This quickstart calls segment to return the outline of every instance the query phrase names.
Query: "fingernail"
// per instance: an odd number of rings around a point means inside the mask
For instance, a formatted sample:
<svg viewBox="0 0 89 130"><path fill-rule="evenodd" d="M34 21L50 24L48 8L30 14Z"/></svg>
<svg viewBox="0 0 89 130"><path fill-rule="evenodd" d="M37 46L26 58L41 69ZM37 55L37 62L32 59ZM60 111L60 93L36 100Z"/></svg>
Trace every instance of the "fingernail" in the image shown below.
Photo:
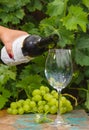
<svg viewBox="0 0 89 130"><path fill-rule="evenodd" d="M10 58L12 58L14 57L10 54L8 54Z"/></svg>

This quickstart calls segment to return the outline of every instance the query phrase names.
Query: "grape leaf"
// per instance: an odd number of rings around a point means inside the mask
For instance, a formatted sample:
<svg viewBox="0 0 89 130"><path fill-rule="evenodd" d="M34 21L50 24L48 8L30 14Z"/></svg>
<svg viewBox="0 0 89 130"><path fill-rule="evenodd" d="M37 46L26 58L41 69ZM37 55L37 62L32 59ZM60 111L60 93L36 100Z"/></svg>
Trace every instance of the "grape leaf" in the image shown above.
<svg viewBox="0 0 89 130"><path fill-rule="evenodd" d="M77 38L76 45L77 50L78 49L82 49L89 48L89 35L85 34L87 35L84 35L79 38Z"/></svg>
<svg viewBox="0 0 89 130"><path fill-rule="evenodd" d="M14 67L10 67L6 65L1 64L0 67L0 85L6 84L6 82L10 79L11 79L15 80L16 78L16 71Z"/></svg>
<svg viewBox="0 0 89 130"><path fill-rule="evenodd" d="M6 89L5 88L0 86L0 93L2 93L2 96L6 98L9 98L11 95L10 91Z"/></svg>
<svg viewBox="0 0 89 130"><path fill-rule="evenodd" d="M32 0L29 2L31 3L27 5L28 10L30 11L34 11L38 9L39 10L43 9L42 8L42 4L41 1L33 0Z"/></svg>
<svg viewBox="0 0 89 130"><path fill-rule="evenodd" d="M89 9L89 0L82 0L83 4Z"/></svg>
<svg viewBox="0 0 89 130"><path fill-rule="evenodd" d="M0 86L0 109L2 109L5 105L8 100L8 99L11 95L10 91L6 89L5 88Z"/></svg>
<svg viewBox="0 0 89 130"><path fill-rule="evenodd" d="M65 47L67 45L69 45L74 44L72 42L74 38L74 34L69 30L65 30L67 29L63 26L62 25L59 29L60 36L60 40L58 44L60 45L58 46Z"/></svg>
<svg viewBox="0 0 89 130"><path fill-rule="evenodd" d="M72 31L66 29L65 26L62 25L62 22L61 22L59 17L49 17L51 18L47 18L41 21L40 26L40 30L44 32L46 36L47 35L54 33L58 33L60 37L60 41L58 43L59 46L63 47L67 44L72 44L73 38L74 40L74 35Z"/></svg>
<svg viewBox="0 0 89 130"><path fill-rule="evenodd" d="M86 100L85 105L88 110L89 110L89 86L88 84L88 89L86 95Z"/></svg>
<svg viewBox="0 0 89 130"><path fill-rule="evenodd" d="M64 0L55 0L52 2L48 3L48 7L46 8L48 8L47 13L48 14L51 16L57 16L62 14L64 10L64 6L65 8L64 4L65 6Z"/></svg>
<svg viewBox="0 0 89 130"><path fill-rule="evenodd" d="M6 98L1 95L0 96L0 109L2 109L7 101L8 101L7 98Z"/></svg>
<svg viewBox="0 0 89 130"><path fill-rule="evenodd" d="M53 31L57 29L55 25L55 20L56 22L55 17L49 17L51 18L46 18L40 22L39 28L41 32L45 34L46 36L52 33L53 32L55 32Z"/></svg>
<svg viewBox="0 0 89 130"><path fill-rule="evenodd" d="M41 85L42 79L43 81L42 77L36 74L32 75L31 74L27 75L26 77L26 74L24 78L21 79L23 80L18 81L17 85L16 86L18 87L27 89L27 85L28 86L34 83L37 87L38 84L38 87L40 83ZM29 77L29 75L30 75L30 76Z"/></svg>
<svg viewBox="0 0 89 130"><path fill-rule="evenodd" d="M75 54L75 59L76 63L81 65L82 66L89 66L89 55L88 55L82 52L84 51L76 49Z"/></svg>
<svg viewBox="0 0 89 130"><path fill-rule="evenodd" d="M22 19L23 18L25 14L23 10L24 9L20 9L16 11L15 14L17 18Z"/></svg>
<svg viewBox="0 0 89 130"><path fill-rule="evenodd" d="M88 14L82 10L84 9L78 6L72 6L74 5L70 6L68 15L62 19L63 23L64 26L69 30L78 30L78 24L80 26L84 33L85 31L86 33L86 24L88 23L87 16Z"/></svg>
<svg viewBox="0 0 89 130"><path fill-rule="evenodd" d="M13 0L2 0L4 1L0 0L1 5L3 2L4 5L9 7L9 8L13 8L13 9L14 10L17 8L21 8L21 6L23 6L30 2L30 0L23 0L25 1L21 0L17 0L19 1ZM13 7L15 7L14 9Z"/></svg>
<svg viewBox="0 0 89 130"><path fill-rule="evenodd" d="M77 38L76 43L76 47L74 55L75 55L75 62L76 60L77 64L80 64L82 66L88 66L89 64L89 36L85 34L86 35L83 35L79 38Z"/></svg>
<svg viewBox="0 0 89 130"><path fill-rule="evenodd" d="M43 79L40 75L34 74L35 75L28 74L30 75L24 75L24 79L23 77L22 80L18 81L18 84L17 82L16 87L21 88L25 91L27 96L30 97L31 93L32 93L33 89L38 88L42 85L41 83Z"/></svg>

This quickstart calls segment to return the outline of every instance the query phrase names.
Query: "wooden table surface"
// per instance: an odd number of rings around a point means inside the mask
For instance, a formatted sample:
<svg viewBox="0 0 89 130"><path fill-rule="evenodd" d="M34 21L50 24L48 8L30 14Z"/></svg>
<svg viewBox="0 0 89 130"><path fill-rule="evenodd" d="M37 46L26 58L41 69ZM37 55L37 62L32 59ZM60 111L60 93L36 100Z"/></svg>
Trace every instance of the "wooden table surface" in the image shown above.
<svg viewBox="0 0 89 130"><path fill-rule="evenodd" d="M64 114L63 117L65 120L71 124L71 126L60 126L54 127L49 125L49 123L43 123L41 124L35 123L33 119L34 119L35 114L31 114L17 115L12 115L6 114L8 113L4 110L2 111L0 111L0 130L89 130L89 118L85 111L83 110L74 110L70 113ZM55 119L56 117L56 115L48 115L48 117Z"/></svg>

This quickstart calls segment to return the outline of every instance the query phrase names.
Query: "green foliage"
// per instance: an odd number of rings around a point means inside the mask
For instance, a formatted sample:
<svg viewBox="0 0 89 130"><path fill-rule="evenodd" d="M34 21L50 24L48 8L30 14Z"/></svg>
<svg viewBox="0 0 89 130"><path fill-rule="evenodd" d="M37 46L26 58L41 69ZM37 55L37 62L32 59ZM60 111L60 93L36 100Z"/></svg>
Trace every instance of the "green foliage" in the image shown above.
<svg viewBox="0 0 89 130"><path fill-rule="evenodd" d="M38 9L39 10L43 9L42 8L42 2L38 0L31 0L31 2L27 5L27 9L31 12L32 12Z"/></svg>
<svg viewBox="0 0 89 130"><path fill-rule="evenodd" d="M3 65L1 63L0 68L0 86L4 84L10 79L16 80L15 79L16 76L15 69L11 67L11 69L9 66Z"/></svg>
<svg viewBox="0 0 89 130"><path fill-rule="evenodd" d="M15 80L16 78L16 69L12 67L11 67L1 64L0 67L0 109L2 109L10 97L11 96L11 92L6 88L5 87L5 86L9 80L12 80L10 79Z"/></svg>
<svg viewBox="0 0 89 130"><path fill-rule="evenodd" d="M8 24L9 23L16 24L20 23L20 19L21 21L25 15L24 8L23 8L27 3L28 5L29 0L21 1L23 0L11 0L13 1L9 0L4 0L2 1L0 0L0 8L1 6L0 13L0 18L3 22L3 24Z"/></svg>
<svg viewBox="0 0 89 130"><path fill-rule="evenodd" d="M60 17L49 17L51 18L47 18L41 21L40 24L40 30L43 34L44 32L44 36L45 34L46 36L50 34L55 33L59 34L60 38L60 40L58 44L58 46L64 47L65 46L67 45L65 44L72 44L73 39L74 41L74 36L73 32L72 32L68 30L65 29L67 28L65 28L60 20Z"/></svg>
<svg viewBox="0 0 89 130"><path fill-rule="evenodd" d="M88 19L87 18L88 14L82 10L84 9L78 6L73 6L73 5L69 7L69 12L67 16L63 18L63 25L66 26L67 29L72 30L76 30L77 32L78 28L78 24L80 26L84 33L85 31L86 33L86 24L88 23Z"/></svg>
<svg viewBox="0 0 89 130"><path fill-rule="evenodd" d="M20 74L19 80L20 79L17 84L16 86L19 88L20 88L24 89L26 94L28 98L30 97L33 90L40 87L41 86L43 81L44 81L44 76L43 72L44 68L44 63L45 63L43 58L45 57L41 56L38 58L36 58L32 60L30 65L28 65L24 68Z"/></svg>
<svg viewBox="0 0 89 130"><path fill-rule="evenodd" d="M48 14L52 17L53 16L58 16L64 13L65 9L65 6L68 0L63 1L65 0L55 0L52 2L48 3L48 7L47 14ZM56 13L55 14L55 12L56 12Z"/></svg>
<svg viewBox="0 0 89 130"><path fill-rule="evenodd" d="M82 0L83 4L89 9L89 0Z"/></svg>
<svg viewBox="0 0 89 130"><path fill-rule="evenodd" d="M9 27L9 28L18 29L24 30L31 34L37 34L41 36L47 36L53 33L57 33L60 37L60 40L57 45L58 48L68 48L72 50L72 54L74 70L74 75L78 75L77 76L73 76L73 78L69 86L63 90L71 93L78 98L81 103L82 107L88 100L88 93L83 93L80 91L84 89L88 92L89 87L88 89L87 81L89 78L89 0L0 0L0 25L3 25ZM20 92L24 91L27 97L30 97L32 92L35 88L39 88L40 85L44 84L48 85L47 81L44 75L44 68L46 56L47 53L43 55L36 58L35 58L27 64L19 66L15 67L17 68L11 67L11 68L7 66L1 64L0 67L0 102L0 108L3 108L6 104L6 102L9 102L9 98L16 100L18 99L20 94L20 98L22 98L25 96ZM9 95L5 98L4 91ZM89 105L86 103L86 108L89 110ZM0 48L2 47L1 45Z"/></svg>
<svg viewBox="0 0 89 130"><path fill-rule="evenodd" d="M88 110L89 110L89 79L88 81L88 90L86 92L86 100L85 105Z"/></svg>
<svg viewBox="0 0 89 130"><path fill-rule="evenodd" d="M82 66L89 66L89 43L88 45L89 41L89 36L88 35L84 35L83 37L78 38L76 42L75 55L75 59L76 63L81 65Z"/></svg>

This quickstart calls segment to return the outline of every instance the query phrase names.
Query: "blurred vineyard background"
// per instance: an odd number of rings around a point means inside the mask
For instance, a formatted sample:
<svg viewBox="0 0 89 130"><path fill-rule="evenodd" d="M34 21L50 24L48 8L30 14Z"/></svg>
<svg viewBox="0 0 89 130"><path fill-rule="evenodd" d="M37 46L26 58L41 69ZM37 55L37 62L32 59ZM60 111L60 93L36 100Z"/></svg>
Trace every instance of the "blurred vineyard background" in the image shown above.
<svg viewBox="0 0 89 130"><path fill-rule="evenodd" d="M78 103L79 104L75 107L78 108L83 108L87 111L89 111L89 0L0 0L0 25L5 26L9 28L22 30L26 31L30 34L36 34L44 37L49 35L53 33L56 33L60 36L60 40L57 45L58 48L68 48L72 50L73 68L74 74L73 72L73 77L71 83L61 92L63 93L67 93L73 96L77 99ZM3 64L4 63L0 62L0 109L2 109L7 108L12 101L17 101L15 100L30 98L33 90L40 87L42 85L48 86L51 89L45 77L44 72L45 60L47 55L47 51L46 53L40 56L35 58L29 62L29 63L11 67ZM68 97L71 101L73 105L75 104L73 99L69 97ZM0 46L0 50L3 46L1 42Z"/></svg>

